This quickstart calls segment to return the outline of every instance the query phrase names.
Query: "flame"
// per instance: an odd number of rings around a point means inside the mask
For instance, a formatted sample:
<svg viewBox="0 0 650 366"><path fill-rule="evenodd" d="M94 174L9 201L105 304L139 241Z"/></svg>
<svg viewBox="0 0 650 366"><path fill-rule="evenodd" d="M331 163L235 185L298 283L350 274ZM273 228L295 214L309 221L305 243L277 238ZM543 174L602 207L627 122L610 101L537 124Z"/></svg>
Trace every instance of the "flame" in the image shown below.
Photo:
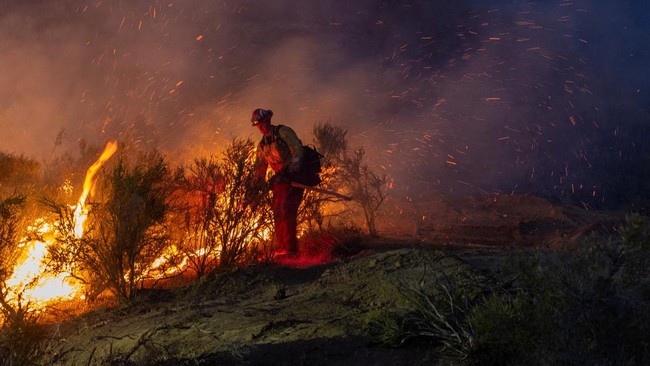
<svg viewBox="0 0 650 366"><path fill-rule="evenodd" d="M10 293L7 299L18 303L27 301L31 307L43 311L51 301L56 301L76 299L83 299L84 288L81 283L73 279L69 273L62 273L55 276L46 272L46 263L48 248L54 235L54 231L58 227L57 223L49 223L40 219L35 221L31 231L38 231L44 241L31 241L25 240L20 245L24 247L23 254L13 272L12 278L7 283ZM183 251L175 246L170 246L141 274L146 278L157 280L183 273L185 269L190 268L189 262L192 256L201 257L209 256L217 262L221 251L221 246L212 249L204 248L195 248L190 252ZM116 153L118 146L116 142L112 141L107 143L106 147L98 158L87 170L81 194L74 208L74 233L77 238L83 237L84 231L84 225L89 213L86 201L93 193L97 181L95 177L100 168ZM262 234L264 240L268 240L271 236L270 228L266 228ZM225 206L231 205L229 196L219 198ZM71 192L72 188L70 182L66 181L62 189ZM257 239L250 235L246 240L250 242Z"/></svg>
<svg viewBox="0 0 650 366"><path fill-rule="evenodd" d="M83 190L76 206L74 214L75 222L75 234L77 238L81 238L83 234L83 224L87 217L88 212L85 206L86 199L89 194L94 191L96 181L94 177L96 173L103 165L117 150L118 144L114 141L107 142L107 144L103 152L97 160L87 171L83 186Z"/></svg>
<svg viewBox="0 0 650 366"><path fill-rule="evenodd" d="M22 292L21 297L37 307L41 307L47 302L56 298L62 298L69 299L74 297L78 290L67 280L68 274L66 273L55 276L43 276L43 262L47 252L48 243L37 241L31 243L31 245L22 258L21 263L15 269L12 278L7 281L7 286L15 292ZM33 283L33 285L26 289L24 288Z"/></svg>
<svg viewBox="0 0 650 366"><path fill-rule="evenodd" d="M51 242L47 240L43 241L28 241L20 245L26 248L15 267L11 278L7 281L7 285L10 290L8 300L16 302L26 301L36 308L44 308L49 301L79 298L83 299L82 286L71 279L69 273L61 273L55 276L45 273L46 266L45 259ZM117 151L117 142L111 141L106 146L99 159L87 170L82 193L75 208L74 216L75 220L75 234L79 239L83 234L83 224L87 217L88 212L85 206L86 198L93 192L96 181L94 177L99 168ZM52 225L39 218L32 228L39 232L45 238L52 237L52 232L57 225Z"/></svg>
<svg viewBox="0 0 650 366"><path fill-rule="evenodd" d="M156 279L160 279L177 274L187 267L188 258L182 254L182 253L174 244L166 249L164 251L150 266L147 271L144 271L144 275ZM181 262L167 268L171 258L175 258L181 257L182 258Z"/></svg>

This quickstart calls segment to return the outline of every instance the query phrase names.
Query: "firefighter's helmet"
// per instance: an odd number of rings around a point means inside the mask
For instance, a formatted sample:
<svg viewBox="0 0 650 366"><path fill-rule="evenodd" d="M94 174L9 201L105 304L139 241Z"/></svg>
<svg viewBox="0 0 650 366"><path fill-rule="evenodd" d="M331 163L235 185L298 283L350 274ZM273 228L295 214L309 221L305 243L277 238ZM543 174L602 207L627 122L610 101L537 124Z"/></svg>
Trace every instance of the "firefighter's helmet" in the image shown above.
<svg viewBox="0 0 650 366"><path fill-rule="evenodd" d="M259 109L260 108L253 110L251 121L253 125L256 125L260 123L264 122L268 120L273 116L273 112L271 110Z"/></svg>

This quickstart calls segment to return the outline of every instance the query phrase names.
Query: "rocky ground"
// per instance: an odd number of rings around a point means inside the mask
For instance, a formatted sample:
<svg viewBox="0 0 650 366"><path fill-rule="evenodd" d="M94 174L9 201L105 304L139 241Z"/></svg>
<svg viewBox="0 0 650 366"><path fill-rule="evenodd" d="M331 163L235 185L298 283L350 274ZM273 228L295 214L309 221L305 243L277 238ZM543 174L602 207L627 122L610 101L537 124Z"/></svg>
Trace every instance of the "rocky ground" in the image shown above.
<svg viewBox="0 0 650 366"><path fill-rule="evenodd" d="M466 271L480 275L489 274L506 252L523 248L558 249L568 250L589 233L596 230L609 231L620 217L556 205L535 197L523 196L466 197L463 201L421 203L420 220L412 225L412 232L392 238L365 241L358 252L316 265L305 258L289 262L260 264L224 274L179 289L150 291L132 308L100 309L53 326L53 335L44 363L54 365L219 365L238 364L261 365L420 365L436 363L435 349L425 344L408 344L402 347L390 348L373 343L364 331L364 323L375 311L400 307L400 289L436 282L443 273Z"/></svg>

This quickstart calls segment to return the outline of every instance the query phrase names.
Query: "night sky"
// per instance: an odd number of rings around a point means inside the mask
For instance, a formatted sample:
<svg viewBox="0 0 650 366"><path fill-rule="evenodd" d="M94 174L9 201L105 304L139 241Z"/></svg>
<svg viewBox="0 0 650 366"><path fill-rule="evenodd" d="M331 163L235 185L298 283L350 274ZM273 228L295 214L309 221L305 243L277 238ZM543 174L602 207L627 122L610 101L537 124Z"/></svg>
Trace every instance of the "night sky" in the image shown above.
<svg viewBox="0 0 650 366"><path fill-rule="evenodd" d="M274 123L291 125L308 144L314 124L327 122L347 128L351 146L364 146L372 168L389 176L394 195L404 197L477 193L532 193L590 208L642 207L650 198L650 154L647 146L649 93L648 66L650 42L647 17L650 7L646 1L395 1L363 0L352 1L234 0L230 1L0 0L0 151L22 154L44 161L67 151L74 153L80 140L99 145L111 139L131 142L144 149L159 148L175 163L184 164L195 158L218 152L235 137L259 138L248 122L253 108L271 108L274 112Z"/></svg>

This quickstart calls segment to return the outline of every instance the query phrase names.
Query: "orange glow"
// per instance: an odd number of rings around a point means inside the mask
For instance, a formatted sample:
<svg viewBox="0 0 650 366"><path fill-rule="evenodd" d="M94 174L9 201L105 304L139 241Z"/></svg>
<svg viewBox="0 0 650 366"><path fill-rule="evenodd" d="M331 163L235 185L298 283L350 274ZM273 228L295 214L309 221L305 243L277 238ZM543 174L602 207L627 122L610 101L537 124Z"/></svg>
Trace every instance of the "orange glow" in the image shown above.
<svg viewBox="0 0 650 366"><path fill-rule="evenodd" d="M148 270L144 272L144 275L156 279L160 279L177 274L187 267L188 258L181 253L175 245L173 245L165 249L164 253L155 260L153 262ZM169 268L165 268L170 260L170 259L175 257L177 258L182 255L182 260L180 263Z"/></svg>
<svg viewBox="0 0 650 366"><path fill-rule="evenodd" d="M54 239L60 226L58 222L46 222L43 218L34 222L29 232L38 232L40 239L31 241L24 239L20 244L23 249L22 255L12 273L12 277L7 282L7 300L11 303L23 305L29 303L30 309L42 311L57 301L84 299L85 288L83 283L73 278L70 273L62 273L55 275L48 273L47 263L49 246L54 243ZM180 248L173 245L167 248L145 269L140 272L141 279L158 280L178 276L186 276L186 270L193 271L192 263L205 257L208 268L216 266L221 261L222 244L206 246L202 239L195 242L190 241L189 247ZM89 208L86 204L89 196L93 195L97 181L96 175L103 165L117 152L118 144L111 140L96 161L87 170L83 184L83 188L76 205L69 208L73 211L73 233L76 238L82 238L84 234L84 225L89 213ZM249 244L261 239L267 242L271 237L271 228L266 228L260 233L250 233L243 240ZM285 263L292 266L301 267L322 263L322 259L301 258ZM220 206L229 207L236 204L228 195L220 195L218 199ZM66 181L62 188L67 192L73 192L71 181ZM236 236L240 232L231 232L230 235ZM233 236L232 240L239 240Z"/></svg>
<svg viewBox="0 0 650 366"><path fill-rule="evenodd" d="M22 293L22 297L33 305L38 308L42 307L46 302L56 298L73 298L78 290L71 284L66 281L67 274L62 274L58 276L45 276L41 274L44 268L43 261L47 252L47 243L37 241L30 242L30 246L22 257L20 263L15 269L12 278L7 281L7 286L14 291L24 289ZM33 287L31 286L27 289L24 288L33 281L37 281Z"/></svg>
<svg viewBox="0 0 650 366"><path fill-rule="evenodd" d="M80 283L73 280L68 272L55 275L47 274L45 260L51 240L54 228L58 225L52 225L40 219L35 222L34 226L46 241L31 241L20 244L26 249L13 270L12 277L6 282L9 290L7 299L11 302L29 302L32 308L43 309L50 300L64 300L77 298L83 299L83 289ZM86 175L82 194L79 199L74 211L75 223L75 235L79 237L83 236L83 223L87 216L87 211L84 206L88 195L92 193L95 183L94 176L99 169L117 150L117 143L112 141L108 143L105 149L98 159L88 170Z"/></svg>

